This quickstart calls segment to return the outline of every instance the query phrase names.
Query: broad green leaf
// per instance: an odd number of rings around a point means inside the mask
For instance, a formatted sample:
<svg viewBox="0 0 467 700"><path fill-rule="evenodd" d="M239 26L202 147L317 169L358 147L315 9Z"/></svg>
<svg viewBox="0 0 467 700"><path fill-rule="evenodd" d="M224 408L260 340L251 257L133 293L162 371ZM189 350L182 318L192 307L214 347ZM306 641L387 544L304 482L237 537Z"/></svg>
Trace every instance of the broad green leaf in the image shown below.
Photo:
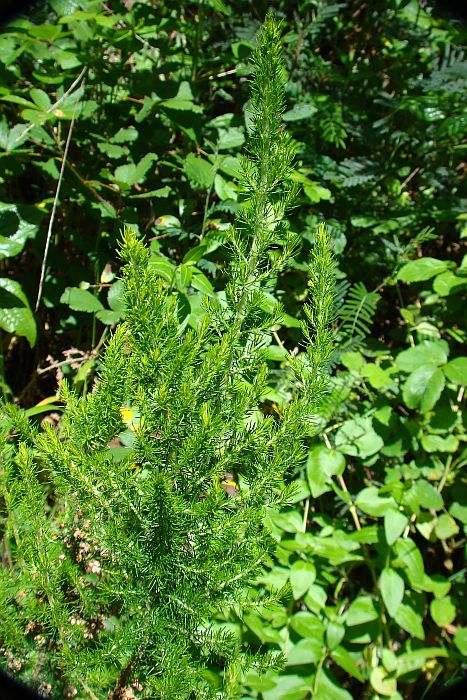
<svg viewBox="0 0 467 700"><path fill-rule="evenodd" d="M227 150L240 147L244 144L245 140L244 132L242 128L238 127L231 127L227 129L219 129L219 138L217 144L218 150Z"/></svg>
<svg viewBox="0 0 467 700"><path fill-rule="evenodd" d="M467 286L467 279L464 277L460 277L449 270L437 276L433 283L433 288L436 293L443 297L447 297L451 294L461 290Z"/></svg>
<svg viewBox="0 0 467 700"><path fill-rule="evenodd" d="M412 487L415 493L418 502L420 506L428 510L440 510L443 506L443 499L440 493L429 483L425 479L420 479Z"/></svg>
<svg viewBox="0 0 467 700"><path fill-rule="evenodd" d="M23 144L28 138L27 125L23 124L17 124L10 129L5 121L2 122L0 122L0 147L7 152L12 152Z"/></svg>
<svg viewBox="0 0 467 700"><path fill-rule="evenodd" d="M318 639L309 636L308 638L299 640L297 644L291 646L287 653L287 666L293 666L305 664L313 664L318 662L322 655L323 651L323 646Z"/></svg>
<svg viewBox="0 0 467 700"><path fill-rule="evenodd" d="M459 440L453 435L449 435L444 438L441 435L430 434L422 436L421 441L423 447L428 453L437 452L455 453L459 445Z"/></svg>
<svg viewBox="0 0 467 700"><path fill-rule="evenodd" d="M176 266L172 262L165 258L159 257L153 257L150 261L149 266L152 271L163 279L169 284L173 284L174 278L175 278Z"/></svg>
<svg viewBox="0 0 467 700"><path fill-rule="evenodd" d="M289 354L286 348L276 345L270 345L264 350L263 355L265 359L275 361L282 361L286 359L289 355Z"/></svg>
<svg viewBox="0 0 467 700"><path fill-rule="evenodd" d="M423 558L415 543L409 538L403 538L396 541L393 546L393 551L396 556L392 563L393 567L403 568L407 575L412 586L418 589L423 589L424 575L425 575Z"/></svg>
<svg viewBox="0 0 467 700"><path fill-rule="evenodd" d="M127 144L136 140L137 140L139 134L137 129L133 125L128 127L120 128L110 139L111 142L117 144Z"/></svg>
<svg viewBox="0 0 467 700"><path fill-rule="evenodd" d="M214 166L202 157L196 156L193 154L189 154L185 160L184 171L189 179L203 189L207 189L212 186L216 172Z"/></svg>
<svg viewBox="0 0 467 700"><path fill-rule="evenodd" d="M208 296L214 296L214 289L211 283L207 277L203 273L198 271L194 271L191 281L191 286L195 289Z"/></svg>
<svg viewBox="0 0 467 700"><path fill-rule="evenodd" d="M303 596L314 582L316 577L316 571L315 567L311 562L301 561L297 561L291 566L290 573L290 581L294 598L297 600Z"/></svg>
<svg viewBox="0 0 467 700"><path fill-rule="evenodd" d="M177 286L180 291L185 291L189 285L191 281L193 274L193 267L190 265L182 263L176 268L175 277L175 281Z"/></svg>
<svg viewBox="0 0 467 700"><path fill-rule="evenodd" d="M309 199L311 203L316 203L323 200L327 200L328 201L332 199L332 193L328 188L324 187L318 183L310 180L307 184L304 184L303 189L305 196Z"/></svg>
<svg viewBox="0 0 467 700"><path fill-rule="evenodd" d="M345 629L344 625L330 620L327 625L326 630L326 644L329 650L333 650L337 648L341 642L344 637L345 633Z"/></svg>
<svg viewBox="0 0 467 700"><path fill-rule="evenodd" d="M383 388L389 385L392 381L391 376L391 372L383 369L378 365L374 363L366 363L362 368L362 376L366 378L374 389L379 389Z"/></svg>
<svg viewBox="0 0 467 700"><path fill-rule="evenodd" d="M17 281L6 278L0 278L0 327L7 332L13 334L26 337L31 347L35 344L37 331L34 317L29 305L28 300L21 286Z"/></svg>
<svg viewBox="0 0 467 700"><path fill-rule="evenodd" d="M354 419L346 421L341 428L337 431L335 441L335 447L345 454L365 458L378 452L384 445L382 438L374 431L371 418L365 417L358 417Z"/></svg>
<svg viewBox="0 0 467 700"><path fill-rule="evenodd" d="M352 676L361 682L364 682L364 678L354 659L345 647L340 646L331 651L331 656L335 663L350 675Z"/></svg>
<svg viewBox="0 0 467 700"><path fill-rule="evenodd" d="M458 534L459 532L459 527L453 517L446 513L442 513L439 517L437 522L435 526L435 533L438 538L442 540L445 540Z"/></svg>
<svg viewBox="0 0 467 700"><path fill-rule="evenodd" d="M197 263L206 253L208 246L201 244L196 246L195 246L188 251L184 256L182 262L186 264L187 263Z"/></svg>
<svg viewBox="0 0 467 700"><path fill-rule="evenodd" d="M358 494L355 500L355 505L364 512L375 517L380 517L385 515L389 511L393 511L396 505L394 500L392 497L380 496L377 487L368 487L361 490Z"/></svg>
<svg viewBox="0 0 467 700"><path fill-rule="evenodd" d="M384 529L387 543L390 545L394 544L403 533L410 519L402 512L396 508L391 508L384 514Z"/></svg>
<svg viewBox="0 0 467 700"><path fill-rule="evenodd" d="M398 354L395 359L395 363L398 368L406 372L412 372L423 365L433 365L438 366L446 363L449 355L449 346L447 342L443 340L437 340L433 341L425 341L413 347L403 351Z"/></svg>
<svg viewBox="0 0 467 700"><path fill-rule="evenodd" d="M327 594L323 587L316 584L312 584L309 589L304 599L304 603L305 602L309 610L315 613L319 613L326 604Z"/></svg>
<svg viewBox="0 0 467 700"><path fill-rule="evenodd" d="M411 651L396 657L396 667L395 665L396 676L399 677L412 672L425 666L428 659L432 659L438 657L447 658L449 654L448 650L440 647L429 647Z"/></svg>
<svg viewBox="0 0 467 700"><path fill-rule="evenodd" d="M340 683L332 676L330 672L324 671L324 667L320 673L316 689L312 696L314 700L352 700L352 697L348 691L344 689Z"/></svg>
<svg viewBox="0 0 467 700"><path fill-rule="evenodd" d="M341 359L342 364L348 369L352 372L357 374L361 372L365 364L365 361L361 353L354 351L349 351L342 354Z"/></svg>
<svg viewBox="0 0 467 700"><path fill-rule="evenodd" d="M299 514L297 510L292 510L288 512L280 512L282 513L275 512L273 516L274 524L279 527L284 531L294 533L302 531L303 524L301 515Z"/></svg>
<svg viewBox="0 0 467 700"><path fill-rule="evenodd" d="M32 206L21 204L13 204L0 202L0 260L7 257L11 257L16 255L22 251L27 240L35 237L44 213Z"/></svg>
<svg viewBox="0 0 467 700"><path fill-rule="evenodd" d="M398 609L394 618L398 625L407 632L418 639L423 640L425 639L425 635L422 623L422 618L413 608L405 604L401 604Z"/></svg>
<svg viewBox="0 0 467 700"><path fill-rule="evenodd" d="M405 587L404 580L394 569L386 567L381 571L380 584L381 592L383 601L390 616L394 617L403 599Z"/></svg>
<svg viewBox="0 0 467 700"><path fill-rule="evenodd" d="M455 645L456 645L462 655L467 656L467 627L459 627L456 632L453 640Z"/></svg>
<svg viewBox="0 0 467 700"><path fill-rule="evenodd" d="M411 373L404 384L402 393L404 402L407 407L411 409L418 407L424 412L430 410L436 403L444 387L444 376L442 371L433 365L423 365Z"/></svg>
<svg viewBox="0 0 467 700"><path fill-rule="evenodd" d="M462 524L467 525L467 506L456 501L450 506L449 511L450 515L459 520Z"/></svg>
<svg viewBox="0 0 467 700"><path fill-rule="evenodd" d="M467 384L467 357L463 356L454 359L447 363L443 369L445 374L448 379L457 384Z"/></svg>
<svg viewBox="0 0 467 700"><path fill-rule="evenodd" d="M97 297L88 291L77 287L67 287L60 298L60 302L68 305L72 310L91 313L105 310L104 307Z"/></svg>
<svg viewBox="0 0 467 700"><path fill-rule="evenodd" d="M282 117L285 122L292 122L300 120L310 119L318 110L314 105L307 103L296 103L293 108L285 112Z"/></svg>
<svg viewBox="0 0 467 700"><path fill-rule="evenodd" d="M154 153L148 153L136 164L130 163L117 167L112 178L122 189L127 189L142 181L153 162L159 157Z"/></svg>
<svg viewBox="0 0 467 700"><path fill-rule="evenodd" d="M312 682L305 677L295 675L283 675L274 677L275 688L262 690L262 696L263 700L303 700L308 697L313 687Z"/></svg>
<svg viewBox="0 0 467 700"><path fill-rule="evenodd" d="M120 312L106 309L104 309L97 312L96 316L103 324L108 325L113 325L117 323L122 319L122 315Z"/></svg>
<svg viewBox="0 0 467 700"><path fill-rule="evenodd" d="M26 109L22 110L21 115L23 119L36 125L42 125L47 121L52 119L53 115L50 113L43 112L35 108L33 109Z"/></svg>
<svg viewBox="0 0 467 700"><path fill-rule="evenodd" d="M396 678L389 676L386 670L381 665L371 670L370 679L370 683L373 688L380 696L393 698L397 688L397 682Z"/></svg>
<svg viewBox="0 0 467 700"><path fill-rule="evenodd" d="M429 257L423 257L416 260L409 262L400 269L397 275L397 279L407 283L423 281L427 280L447 270L448 264L444 261Z"/></svg>
<svg viewBox="0 0 467 700"><path fill-rule="evenodd" d="M177 97L164 100L159 104L166 109L177 111L184 111L198 113L202 113L203 111L202 107L189 100Z"/></svg>
<svg viewBox="0 0 467 700"><path fill-rule="evenodd" d="M436 574L432 576L425 575L423 578L423 589L424 591L433 593L436 598L443 597L447 595L451 588L451 584L449 580L439 574Z"/></svg>
<svg viewBox="0 0 467 700"><path fill-rule="evenodd" d="M331 489L327 486L333 475L341 475L345 469L345 458L343 454L333 449L329 449L323 445L319 445L311 450L308 457L306 471L308 481L312 495L315 499Z"/></svg>
<svg viewBox="0 0 467 700"><path fill-rule="evenodd" d="M237 190L232 184L228 182L218 173L215 175L214 184L215 192L221 201L232 200L237 200Z"/></svg>
<svg viewBox="0 0 467 700"><path fill-rule="evenodd" d="M299 611L292 616L290 620L290 624L293 630L303 637L312 637L319 640L322 644L324 636L324 626L322 621L315 615L310 612L304 611Z"/></svg>
<svg viewBox="0 0 467 700"><path fill-rule="evenodd" d="M227 175L231 178L239 178L241 171L241 162L239 158L230 155L228 156L222 156L219 161L218 169Z"/></svg>
<svg viewBox="0 0 467 700"><path fill-rule="evenodd" d="M435 623L440 627L445 627L453 622L457 614L456 608L449 596L432 600L430 604L430 614Z"/></svg>
<svg viewBox="0 0 467 700"><path fill-rule="evenodd" d="M47 111L51 106L51 101L49 97L45 91L36 88L32 88L29 93L33 101L38 108L42 111Z"/></svg>
<svg viewBox="0 0 467 700"><path fill-rule="evenodd" d="M346 626L355 626L370 622L379 618L379 614L373 599L368 596L359 596L350 604L345 617Z"/></svg>
<svg viewBox="0 0 467 700"><path fill-rule="evenodd" d="M126 311L126 303L124 295L124 284L122 278L113 283L108 292L107 298L110 309L116 312L119 312L123 317Z"/></svg>

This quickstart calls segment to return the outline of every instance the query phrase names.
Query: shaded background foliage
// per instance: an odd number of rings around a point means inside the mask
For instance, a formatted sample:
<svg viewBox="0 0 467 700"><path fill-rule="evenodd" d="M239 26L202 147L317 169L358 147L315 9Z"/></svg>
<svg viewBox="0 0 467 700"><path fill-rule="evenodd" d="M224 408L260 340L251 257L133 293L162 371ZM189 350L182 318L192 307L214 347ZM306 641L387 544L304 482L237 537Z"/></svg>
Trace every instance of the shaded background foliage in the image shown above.
<svg viewBox="0 0 467 700"><path fill-rule="evenodd" d="M296 504L270 525L278 541L278 554L260 587L292 586L292 599L269 616L250 615L244 623L228 612L226 624L250 642L288 651L290 663L282 677L247 678L246 697L280 698L369 696L396 697L396 685L405 694L444 682L457 670L466 648L463 606L465 499L462 399L467 367L464 355L466 266L462 251L466 230L465 161L467 63L465 25L443 14L436 5L409 0L276 2L274 9L284 18L288 80L285 123L299 146L294 180L302 187L299 205L289 217L290 228L302 236L301 254L270 291L288 312L270 345L270 394L262 410L275 411L292 393L283 348L300 352L302 308L308 294L306 268L317 222L327 221L338 260L337 340L331 391L319 417L325 443L310 436L310 458L306 472L291 475L301 487ZM70 377L83 394L91 387L99 353L108 331L123 315L115 249L122 223L133 223L151 242L153 265L178 298L181 325L199 324L202 298L223 290L225 232L238 206L238 156L248 131L247 79L254 36L270 3L245 1L86 3L58 0L39 6L31 19L18 18L0 33L0 177L0 294L4 394L36 413L39 400L55 395L57 374ZM70 122L74 121L39 308L33 315L47 231Z"/></svg>

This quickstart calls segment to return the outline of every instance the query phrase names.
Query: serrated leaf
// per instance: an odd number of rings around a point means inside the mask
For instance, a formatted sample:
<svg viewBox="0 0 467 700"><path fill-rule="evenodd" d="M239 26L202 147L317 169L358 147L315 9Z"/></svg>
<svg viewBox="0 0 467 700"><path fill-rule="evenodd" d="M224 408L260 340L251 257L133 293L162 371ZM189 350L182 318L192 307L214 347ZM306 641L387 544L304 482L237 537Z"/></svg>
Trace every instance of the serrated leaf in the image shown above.
<svg viewBox="0 0 467 700"><path fill-rule="evenodd" d="M383 601L390 616L394 617L403 599L405 587L403 578L392 568L385 567L381 572L380 585Z"/></svg>
<svg viewBox="0 0 467 700"><path fill-rule="evenodd" d="M122 318L121 312L114 311L112 310L104 309L97 312L97 317L103 324L108 325L113 325L119 322Z"/></svg>
<svg viewBox="0 0 467 700"><path fill-rule="evenodd" d="M181 98L175 97L161 101L163 102L158 103L163 107L170 110L179 111L188 111L198 113L202 113L203 111L202 107L189 100Z"/></svg>
<svg viewBox="0 0 467 700"><path fill-rule="evenodd" d="M37 331L34 317L29 305L28 300L20 285L17 281L6 278L0 278L0 328L10 333L26 337L31 347L35 345Z"/></svg>
<svg viewBox="0 0 467 700"><path fill-rule="evenodd" d="M6 203L0 202L0 259L14 256L21 252L27 240L35 237L44 214L34 207L27 205Z"/></svg>
<svg viewBox="0 0 467 700"><path fill-rule="evenodd" d="M82 312L91 313L103 311L104 307L97 297L88 291L77 287L67 287L60 298L60 302L68 305L73 310Z"/></svg>
<svg viewBox="0 0 467 700"><path fill-rule="evenodd" d="M189 154L185 160L184 171L189 179L203 189L207 189L212 186L216 172L214 166L206 160L193 154Z"/></svg>
<svg viewBox="0 0 467 700"><path fill-rule="evenodd" d="M38 108L42 111L48 111L51 106L51 101L49 97L45 91L36 88L32 88L29 93L33 101Z"/></svg>

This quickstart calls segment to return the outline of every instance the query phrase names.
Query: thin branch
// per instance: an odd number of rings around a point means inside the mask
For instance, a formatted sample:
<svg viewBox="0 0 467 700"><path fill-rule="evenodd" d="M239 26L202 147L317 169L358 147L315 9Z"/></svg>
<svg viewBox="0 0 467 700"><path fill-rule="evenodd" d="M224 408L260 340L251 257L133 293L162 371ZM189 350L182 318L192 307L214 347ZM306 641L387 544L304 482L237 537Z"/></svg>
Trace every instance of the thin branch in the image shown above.
<svg viewBox="0 0 467 700"><path fill-rule="evenodd" d="M75 106L69 128L63 156L59 177L57 185L51 214L48 228L41 271L38 293L36 301L35 310L37 313L41 297L45 274L47 258L49 249L55 215L65 166L70 142L75 119L76 109L76 104Z"/></svg>

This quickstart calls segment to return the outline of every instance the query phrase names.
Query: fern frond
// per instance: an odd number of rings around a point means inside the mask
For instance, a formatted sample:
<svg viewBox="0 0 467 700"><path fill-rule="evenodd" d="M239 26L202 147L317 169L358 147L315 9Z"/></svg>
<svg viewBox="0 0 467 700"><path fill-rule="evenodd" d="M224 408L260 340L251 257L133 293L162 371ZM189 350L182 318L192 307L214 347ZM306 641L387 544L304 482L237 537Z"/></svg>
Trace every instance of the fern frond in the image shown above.
<svg viewBox="0 0 467 700"><path fill-rule="evenodd" d="M339 330L348 342L355 338L363 337L369 333L373 322L379 300L379 294L374 291L368 291L366 287L361 281L353 285L349 290L345 300L339 312L340 320Z"/></svg>

